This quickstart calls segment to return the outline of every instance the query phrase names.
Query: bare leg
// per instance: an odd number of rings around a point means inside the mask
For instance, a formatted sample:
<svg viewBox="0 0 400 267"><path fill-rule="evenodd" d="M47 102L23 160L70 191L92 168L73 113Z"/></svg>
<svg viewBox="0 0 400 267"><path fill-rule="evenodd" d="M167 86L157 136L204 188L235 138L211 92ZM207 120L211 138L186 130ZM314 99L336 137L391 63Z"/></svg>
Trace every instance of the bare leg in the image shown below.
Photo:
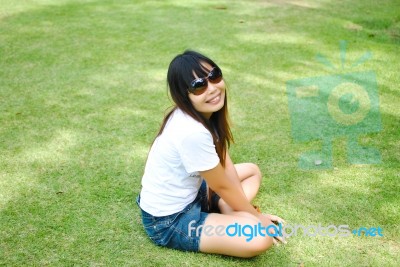
<svg viewBox="0 0 400 267"><path fill-rule="evenodd" d="M252 163L242 163L240 164L235 164L236 172L237 170L239 180L242 186L243 190L249 201L253 200L258 192L261 182L262 177L259 169L257 165ZM222 214L229 214L235 211L224 201L225 200L220 199L218 205L220 210Z"/></svg>
<svg viewBox="0 0 400 267"><path fill-rule="evenodd" d="M230 214L222 214L212 213L208 215L205 221L203 230L200 239L200 252L220 254L245 258L257 256L265 251L273 245L272 237L268 236L253 235L251 240L247 237L243 235L239 237L238 235L230 236L223 232L218 236L215 231L210 231L207 235L204 227L214 227L211 229L215 229L218 227L224 227L223 229L231 225L236 223L242 227L246 225L253 226L258 224L259 220L254 216L245 212L233 212Z"/></svg>
<svg viewBox="0 0 400 267"><path fill-rule="evenodd" d="M200 251L207 253L213 253L241 257L253 257L264 252L273 245L273 238L270 236L253 235L250 241L248 236L230 236L225 232L219 235L211 231L211 235L206 233L204 230L207 226L212 229L216 229L216 227L223 227L225 228L236 223L242 227L246 225L253 227L260 222L258 218L253 215L246 212L242 212L234 211L224 200L220 199L218 205L222 214L210 213L205 221L203 231L200 238ZM257 165L250 163L235 164L235 166L239 180L245 194L249 201L252 201L258 192L261 182L261 173ZM265 230L263 232L265 235Z"/></svg>

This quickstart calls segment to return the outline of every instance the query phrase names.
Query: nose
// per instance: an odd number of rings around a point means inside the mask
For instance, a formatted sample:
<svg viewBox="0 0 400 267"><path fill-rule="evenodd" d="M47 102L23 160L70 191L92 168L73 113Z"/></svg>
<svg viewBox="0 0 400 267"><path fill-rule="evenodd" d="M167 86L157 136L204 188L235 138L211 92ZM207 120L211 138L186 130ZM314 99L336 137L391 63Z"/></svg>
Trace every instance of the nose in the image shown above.
<svg viewBox="0 0 400 267"><path fill-rule="evenodd" d="M208 83L207 89L208 93L209 93L211 94L217 90L216 84L209 82Z"/></svg>

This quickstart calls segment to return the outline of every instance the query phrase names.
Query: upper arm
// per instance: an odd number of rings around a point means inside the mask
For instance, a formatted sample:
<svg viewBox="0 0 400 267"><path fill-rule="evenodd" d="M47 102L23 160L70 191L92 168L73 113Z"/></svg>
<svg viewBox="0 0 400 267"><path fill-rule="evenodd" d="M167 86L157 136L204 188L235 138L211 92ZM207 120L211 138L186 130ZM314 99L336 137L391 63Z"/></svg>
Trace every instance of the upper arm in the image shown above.
<svg viewBox="0 0 400 267"><path fill-rule="evenodd" d="M230 157L228 149L226 152L225 159L225 166L228 167L233 166L233 163Z"/></svg>
<svg viewBox="0 0 400 267"><path fill-rule="evenodd" d="M227 176L234 181L239 179L235 166L232 160L231 159L228 151L226 151L225 162L225 171Z"/></svg>
<svg viewBox="0 0 400 267"><path fill-rule="evenodd" d="M258 215L248 200L238 180L235 181L228 176L225 170L219 162L218 165L210 170L198 172L203 176L210 188L218 194L233 210L242 211L246 211L254 215Z"/></svg>
<svg viewBox="0 0 400 267"><path fill-rule="evenodd" d="M220 161L215 148L211 134L207 132L195 132L186 136L184 139L180 141L181 144L178 149L182 163L188 173L199 171L208 170L214 168Z"/></svg>
<svg viewBox="0 0 400 267"><path fill-rule="evenodd" d="M225 170L219 162L215 167L209 170L199 172L201 176L205 179L210 188L217 192L218 190L219 189L224 188L228 188L229 186L229 180L228 180L226 175Z"/></svg>

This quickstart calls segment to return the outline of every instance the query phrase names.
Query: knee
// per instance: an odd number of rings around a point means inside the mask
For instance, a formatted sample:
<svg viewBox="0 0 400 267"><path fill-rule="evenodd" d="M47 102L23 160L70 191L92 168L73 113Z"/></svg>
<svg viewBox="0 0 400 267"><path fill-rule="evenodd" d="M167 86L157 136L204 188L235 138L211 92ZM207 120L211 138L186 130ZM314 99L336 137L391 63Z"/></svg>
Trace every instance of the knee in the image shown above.
<svg viewBox="0 0 400 267"><path fill-rule="evenodd" d="M257 177L257 178L260 182L262 178L262 174L259 167L257 167L259 166L253 163L250 163L250 167L254 176Z"/></svg>
<svg viewBox="0 0 400 267"><path fill-rule="evenodd" d="M254 257L259 255L263 253L270 248L273 244L272 237L267 236L265 237L259 237L252 239L249 243L247 247L246 253L247 254L242 257L249 258Z"/></svg>

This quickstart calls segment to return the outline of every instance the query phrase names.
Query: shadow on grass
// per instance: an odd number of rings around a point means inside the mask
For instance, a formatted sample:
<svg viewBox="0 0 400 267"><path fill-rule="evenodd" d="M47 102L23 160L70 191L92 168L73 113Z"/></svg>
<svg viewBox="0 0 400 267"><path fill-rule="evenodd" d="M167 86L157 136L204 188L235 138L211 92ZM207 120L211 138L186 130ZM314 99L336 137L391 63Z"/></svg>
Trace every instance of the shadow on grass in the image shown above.
<svg viewBox="0 0 400 267"><path fill-rule="evenodd" d="M0 208L1 239L0 244L0 264L76 265L134 265L142 264L159 265L185 263L191 266L209 264L226 265L297 265L302 261L313 262L315 252L326 256L341 243L337 240L306 242L299 237L290 246L277 248L251 260L243 260L221 256L179 252L154 246L144 233L134 198L140 190L140 181L148 148L158 128L165 110L170 104L166 96L165 74L171 57L188 47L216 56L230 85L230 102L238 144L232 148L233 157L239 161L253 161L259 164L268 178L264 183L258 200L267 211L271 210L296 223L347 223L355 227L367 223L396 228L398 217L396 210L398 186L398 118L397 113L382 112L384 130L380 134L383 144L374 138L372 142L380 147L383 157L383 165L359 168L349 166L342 160L335 164L339 169L322 172L302 172L297 169L298 153L316 144L293 144L290 137L290 126L284 82L297 77L314 76L318 63L309 61L320 51L337 51L336 34L351 37L354 41L392 45L399 40L388 36L386 29L398 29L394 26L376 20L367 23L358 17L353 20L363 26L364 32L354 32L336 24L335 20L345 20L347 15L331 13L332 3L321 4L315 7L294 6L288 2L276 1L259 6L258 2L242 2L223 4L224 8L215 4L198 2L196 7L182 3L92 1L85 3L70 3L60 6L48 6L2 18L1 24L0 98L5 100L1 106L0 147L2 151L1 176L6 177L7 185L0 189L6 200ZM395 230L387 229L391 235L379 241L378 252L388 248L398 251L395 245L383 243L397 239ZM392 83L385 81L380 93L399 97L392 89ZM346 260L368 264L361 253ZM369 252L371 240L358 245ZM330 259L348 252L343 246ZM378 31L374 24L387 25ZM329 31L323 30L330 22L333 26ZM210 29L204 18L217 30ZM339 149L338 158L345 153ZM315 26L315 19L323 22Z"/></svg>

